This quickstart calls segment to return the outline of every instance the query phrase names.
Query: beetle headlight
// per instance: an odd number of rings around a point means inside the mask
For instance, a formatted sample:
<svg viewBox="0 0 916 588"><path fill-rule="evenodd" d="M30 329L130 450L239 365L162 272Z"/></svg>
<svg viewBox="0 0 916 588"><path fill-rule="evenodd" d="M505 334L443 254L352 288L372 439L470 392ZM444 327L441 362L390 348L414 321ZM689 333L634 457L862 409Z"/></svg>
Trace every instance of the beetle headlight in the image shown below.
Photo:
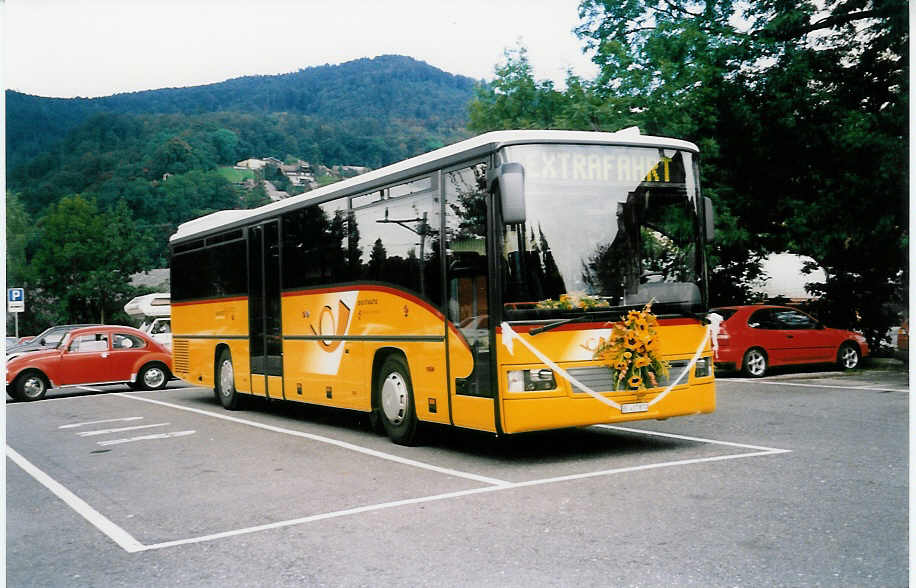
<svg viewBox="0 0 916 588"><path fill-rule="evenodd" d="M553 371L545 368L541 369L514 370L508 372L508 392L526 392L550 390L555 390L557 386Z"/></svg>

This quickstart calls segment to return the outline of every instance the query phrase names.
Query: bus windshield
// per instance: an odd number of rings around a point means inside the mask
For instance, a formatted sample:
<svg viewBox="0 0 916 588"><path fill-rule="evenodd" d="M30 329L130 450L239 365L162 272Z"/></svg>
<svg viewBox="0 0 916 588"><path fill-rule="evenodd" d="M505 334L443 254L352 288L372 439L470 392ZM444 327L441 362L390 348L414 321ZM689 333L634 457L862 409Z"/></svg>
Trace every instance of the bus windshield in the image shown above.
<svg viewBox="0 0 916 588"><path fill-rule="evenodd" d="M692 153L673 149L591 145L521 145L502 148L500 162L521 162L525 171L526 223L504 226L502 237L501 275L503 304L507 320L550 320L558 317L585 318L596 313L640 307L651 301L657 314L689 314L703 311L705 298L698 212L699 193Z"/></svg>

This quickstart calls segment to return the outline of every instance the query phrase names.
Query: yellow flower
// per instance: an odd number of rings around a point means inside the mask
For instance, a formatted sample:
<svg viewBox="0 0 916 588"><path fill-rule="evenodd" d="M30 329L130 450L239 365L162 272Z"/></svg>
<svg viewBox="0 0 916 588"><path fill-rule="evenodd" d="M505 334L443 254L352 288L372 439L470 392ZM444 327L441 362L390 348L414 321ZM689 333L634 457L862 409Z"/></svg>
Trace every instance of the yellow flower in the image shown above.
<svg viewBox="0 0 916 588"><path fill-rule="evenodd" d="M637 368L641 368L649 366L651 364L651 360L646 356L642 356L635 359L634 366Z"/></svg>
<svg viewBox="0 0 916 588"><path fill-rule="evenodd" d="M629 387L634 389L640 387L642 383L642 378L638 375L633 375L628 381Z"/></svg>

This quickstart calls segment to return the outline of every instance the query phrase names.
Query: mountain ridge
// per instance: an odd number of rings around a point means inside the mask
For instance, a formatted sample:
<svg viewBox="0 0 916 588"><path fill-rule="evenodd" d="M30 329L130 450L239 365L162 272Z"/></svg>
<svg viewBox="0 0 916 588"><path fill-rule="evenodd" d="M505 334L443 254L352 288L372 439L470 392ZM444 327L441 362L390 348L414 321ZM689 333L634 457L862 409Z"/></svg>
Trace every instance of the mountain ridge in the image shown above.
<svg viewBox="0 0 916 588"><path fill-rule="evenodd" d="M249 114L294 113L331 121L357 121L370 118L374 123L392 121L424 128L441 141L452 137L467 125L467 103L472 99L476 80L446 72L422 61L403 55L384 55L371 58L361 58L334 65L311 66L284 74L243 76L209 84L127 92L92 98L58 98L38 96L6 89L7 121L7 164L12 169L45 150L94 115L105 113L138 115L147 114L180 114L193 115L221 112L233 112Z"/></svg>

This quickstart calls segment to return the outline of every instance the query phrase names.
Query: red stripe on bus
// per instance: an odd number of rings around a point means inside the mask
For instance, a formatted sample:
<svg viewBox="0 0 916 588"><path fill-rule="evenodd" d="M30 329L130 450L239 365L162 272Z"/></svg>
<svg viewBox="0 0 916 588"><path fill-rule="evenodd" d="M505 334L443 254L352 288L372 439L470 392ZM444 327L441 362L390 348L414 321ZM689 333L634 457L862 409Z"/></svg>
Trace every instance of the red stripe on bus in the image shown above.
<svg viewBox="0 0 916 588"><path fill-rule="evenodd" d="M600 329L609 329L614 324L621 321L605 321L603 322L577 323L559 326L549 330L552 332L575 331L580 331ZM685 318L671 318L669 319L658 319L659 326L699 325L699 321L695 319ZM528 325L520 325L511 327L517 333L527 333L534 329L544 326L543 324L532 324ZM497 333L502 333L502 326L497 326Z"/></svg>
<svg viewBox="0 0 916 588"><path fill-rule="evenodd" d="M219 298L200 300L171 302L171 306L187 306L203 304L222 303L228 302L247 301L249 297L245 296L237 296L233 297Z"/></svg>
<svg viewBox="0 0 916 588"><path fill-rule="evenodd" d="M283 297L319 294L327 294L331 293L355 291L359 292L368 291L374 291L386 293L405 299L423 307L434 314L438 319L445 320L445 317L440 310L433 306L428 302L407 292L391 287L374 284L368 284L364 285L356 285L327 288L308 289L284 292Z"/></svg>

